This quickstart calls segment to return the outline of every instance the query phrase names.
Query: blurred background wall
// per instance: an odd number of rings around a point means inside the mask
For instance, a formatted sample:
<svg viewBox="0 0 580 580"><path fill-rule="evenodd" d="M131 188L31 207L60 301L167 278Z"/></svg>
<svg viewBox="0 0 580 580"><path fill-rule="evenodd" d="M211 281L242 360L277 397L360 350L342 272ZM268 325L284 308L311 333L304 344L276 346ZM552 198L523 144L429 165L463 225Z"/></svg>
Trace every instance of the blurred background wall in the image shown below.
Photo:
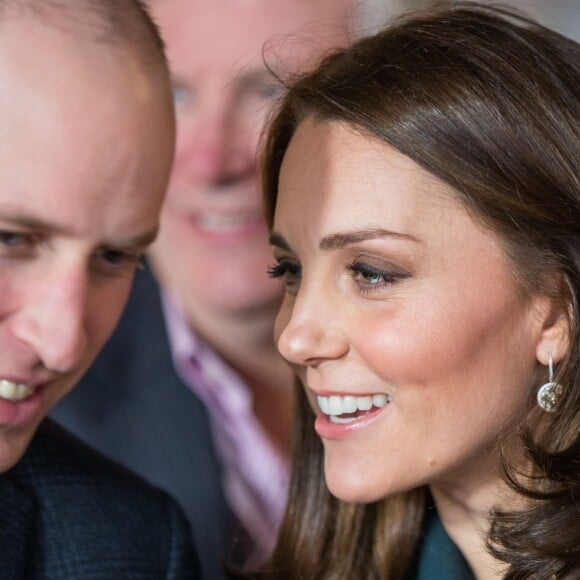
<svg viewBox="0 0 580 580"><path fill-rule="evenodd" d="M507 0L491 2L486 0L479 0L485 4L497 4L515 8L536 19L559 32L580 42L580 0ZM423 8L433 4L434 0L366 0L364 19L365 26L372 29L377 23L384 22L397 15L408 10Z"/></svg>

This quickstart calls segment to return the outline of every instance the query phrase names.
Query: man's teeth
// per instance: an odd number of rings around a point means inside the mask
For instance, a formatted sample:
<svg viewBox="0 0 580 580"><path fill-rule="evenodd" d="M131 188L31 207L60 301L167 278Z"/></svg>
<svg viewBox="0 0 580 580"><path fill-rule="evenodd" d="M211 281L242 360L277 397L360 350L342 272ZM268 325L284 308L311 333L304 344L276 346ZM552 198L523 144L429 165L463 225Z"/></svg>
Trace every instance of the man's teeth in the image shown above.
<svg viewBox="0 0 580 580"><path fill-rule="evenodd" d="M256 222L256 218L255 214L248 214L244 213L240 214L217 214L205 213L198 216L198 223L202 228L218 232L238 229L252 225Z"/></svg>
<svg viewBox="0 0 580 580"><path fill-rule="evenodd" d="M340 417L340 415L354 413L358 411L367 411L374 407L381 408L391 401L390 395L384 394L374 394L376 395L358 396L340 396L336 395L328 396L317 396L318 405L322 413L329 415L332 422L341 423L347 423L356 420L356 417Z"/></svg>
<svg viewBox="0 0 580 580"><path fill-rule="evenodd" d="M35 392L32 388L26 385L17 383L7 380L0 380L0 398L12 401L20 401L28 398Z"/></svg>

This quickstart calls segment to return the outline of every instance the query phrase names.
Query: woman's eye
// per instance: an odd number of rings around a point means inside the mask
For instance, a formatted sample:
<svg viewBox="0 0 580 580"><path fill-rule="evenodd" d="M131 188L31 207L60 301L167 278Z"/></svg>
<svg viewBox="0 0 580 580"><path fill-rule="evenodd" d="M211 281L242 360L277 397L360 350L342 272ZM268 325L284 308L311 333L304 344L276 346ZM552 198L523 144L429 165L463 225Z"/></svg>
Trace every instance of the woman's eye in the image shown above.
<svg viewBox="0 0 580 580"><path fill-rule="evenodd" d="M395 282L408 276L400 272L391 272L363 263L354 263L348 266L352 277L363 289L377 289Z"/></svg>
<svg viewBox="0 0 580 580"><path fill-rule="evenodd" d="M360 278L364 280L364 282L370 285L376 285L380 283L385 280L385 277L380 273L368 271L361 270L358 274Z"/></svg>
<svg viewBox="0 0 580 580"><path fill-rule="evenodd" d="M302 272L301 266L289 260L284 259L268 268L267 272L269 277L274 278L284 278L286 288L291 288L296 286L299 282L301 278Z"/></svg>

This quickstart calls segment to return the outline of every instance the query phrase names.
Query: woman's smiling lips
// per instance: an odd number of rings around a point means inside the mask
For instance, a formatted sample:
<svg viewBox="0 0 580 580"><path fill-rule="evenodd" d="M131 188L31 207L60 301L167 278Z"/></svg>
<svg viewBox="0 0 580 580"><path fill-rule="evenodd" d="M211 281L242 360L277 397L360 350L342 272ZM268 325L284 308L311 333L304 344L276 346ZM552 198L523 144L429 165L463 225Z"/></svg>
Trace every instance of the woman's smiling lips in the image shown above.
<svg viewBox="0 0 580 580"><path fill-rule="evenodd" d="M392 401L392 397L385 393L375 393L377 394L357 395L352 394L346 395L340 395L336 394L328 395L315 394L318 411L315 423L315 430L321 438L338 439L345 437L354 430L358 430L376 420Z"/></svg>

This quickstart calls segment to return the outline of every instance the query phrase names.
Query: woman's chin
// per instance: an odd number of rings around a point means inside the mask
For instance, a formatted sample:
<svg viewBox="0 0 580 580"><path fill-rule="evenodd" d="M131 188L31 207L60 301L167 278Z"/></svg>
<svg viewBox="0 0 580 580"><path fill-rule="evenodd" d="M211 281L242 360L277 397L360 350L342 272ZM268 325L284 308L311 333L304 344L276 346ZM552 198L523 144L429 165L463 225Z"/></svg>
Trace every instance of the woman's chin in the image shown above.
<svg viewBox="0 0 580 580"><path fill-rule="evenodd" d="M361 481L359 477L354 480L350 480L346 477L337 478L326 475L326 484L329 491L333 496L342 501L348 503L358 503L362 504L371 503L381 500L395 492L375 489L368 481Z"/></svg>

